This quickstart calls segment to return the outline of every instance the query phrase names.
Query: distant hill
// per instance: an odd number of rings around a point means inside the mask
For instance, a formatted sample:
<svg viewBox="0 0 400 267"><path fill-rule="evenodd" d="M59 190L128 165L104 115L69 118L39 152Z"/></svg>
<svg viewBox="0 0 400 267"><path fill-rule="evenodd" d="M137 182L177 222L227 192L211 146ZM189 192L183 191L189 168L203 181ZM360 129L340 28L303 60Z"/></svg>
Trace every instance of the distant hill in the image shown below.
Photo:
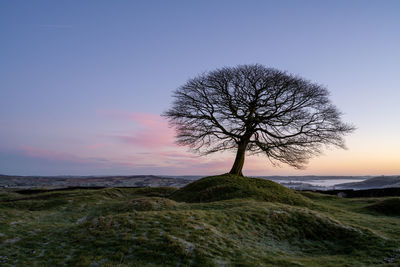
<svg viewBox="0 0 400 267"><path fill-rule="evenodd" d="M353 189L357 190L364 189L372 189L387 188L396 187L400 188L400 176L381 176L379 177L374 177L360 182L356 182L339 184L335 185L336 190L337 189Z"/></svg>
<svg viewBox="0 0 400 267"><path fill-rule="evenodd" d="M105 176L101 177L93 176L57 176L53 177L45 176L18 176L0 175L0 187L7 188L53 188L76 187L163 187L167 186L172 187L181 187L191 182L191 180L179 178L163 177L151 175L120 176Z"/></svg>
<svg viewBox="0 0 400 267"><path fill-rule="evenodd" d="M157 176L153 175L113 176L26 176L4 175L0 175L0 188L35 189L50 189L72 187L163 187L167 186L180 188L192 182L201 178L203 176ZM394 187L400 188L400 176L383 176L370 178L360 182L353 182L357 179L364 179L367 177L345 176L278 176L274 177L270 176L260 176L259 178L265 179L277 182L287 187L297 190L325 190L329 189L333 190L352 189L358 190L367 189L374 189ZM345 182L349 179L354 180L351 182L338 184L334 186L321 184L317 185L312 183L318 181L336 180L340 182Z"/></svg>

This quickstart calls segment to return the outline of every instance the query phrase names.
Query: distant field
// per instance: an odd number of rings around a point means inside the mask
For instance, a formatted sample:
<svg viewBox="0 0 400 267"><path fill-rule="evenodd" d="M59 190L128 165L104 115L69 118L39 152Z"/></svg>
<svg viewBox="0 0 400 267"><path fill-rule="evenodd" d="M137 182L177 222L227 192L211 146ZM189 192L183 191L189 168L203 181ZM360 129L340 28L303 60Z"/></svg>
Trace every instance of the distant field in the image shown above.
<svg viewBox="0 0 400 267"><path fill-rule="evenodd" d="M0 175L0 188L38 189L42 189L46 188L51 189L57 188L78 187L154 187L161 187L165 186L174 187L181 187L191 182L189 180L180 178L162 177L151 175L120 176L54 176L56 177L48 176L18 176Z"/></svg>
<svg viewBox="0 0 400 267"><path fill-rule="evenodd" d="M284 204L290 191L283 191L281 199L262 200L251 197L230 199L204 203L188 203L173 201L177 188L139 188L53 191L26 195L16 193L11 190L0 190L0 266L163 266L224 266L239 265L262 266L368 266L375 265L400 266L400 226L399 197L347 199L307 192L299 193L293 192L296 202L292 204ZM263 190L258 184L254 184L256 190ZM273 185L280 191L280 186Z"/></svg>

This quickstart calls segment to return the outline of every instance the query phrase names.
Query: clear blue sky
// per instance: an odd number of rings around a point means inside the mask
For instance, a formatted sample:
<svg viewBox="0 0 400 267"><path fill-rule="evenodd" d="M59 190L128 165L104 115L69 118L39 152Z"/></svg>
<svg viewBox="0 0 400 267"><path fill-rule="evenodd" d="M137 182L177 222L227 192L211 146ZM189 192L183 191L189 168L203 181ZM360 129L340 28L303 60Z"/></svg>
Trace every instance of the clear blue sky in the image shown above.
<svg viewBox="0 0 400 267"><path fill-rule="evenodd" d="M358 174L400 174L400 1L141 1L26 1L2 0L0 4L0 173L9 174L168 174L198 174L219 173L228 171L234 155L222 154L207 158L193 158L186 150L173 145L173 133L158 115L171 105L171 92L188 79L200 73L224 66L252 63L258 63L294 73L328 87L333 101L344 114L344 120L357 126L358 130L347 138L348 151L327 150L325 155L311 162L306 171L270 167L265 158L250 159L243 172L253 175Z"/></svg>

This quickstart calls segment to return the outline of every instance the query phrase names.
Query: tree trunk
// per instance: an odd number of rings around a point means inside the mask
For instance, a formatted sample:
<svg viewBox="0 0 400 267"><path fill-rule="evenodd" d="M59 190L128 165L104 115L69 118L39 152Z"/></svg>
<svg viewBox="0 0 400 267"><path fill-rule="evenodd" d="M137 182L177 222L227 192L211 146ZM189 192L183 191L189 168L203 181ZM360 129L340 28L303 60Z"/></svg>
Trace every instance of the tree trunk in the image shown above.
<svg viewBox="0 0 400 267"><path fill-rule="evenodd" d="M236 175L243 176L242 171L245 159L245 154L248 142L243 142L239 143L237 152L236 156L235 161L230 172L228 173Z"/></svg>

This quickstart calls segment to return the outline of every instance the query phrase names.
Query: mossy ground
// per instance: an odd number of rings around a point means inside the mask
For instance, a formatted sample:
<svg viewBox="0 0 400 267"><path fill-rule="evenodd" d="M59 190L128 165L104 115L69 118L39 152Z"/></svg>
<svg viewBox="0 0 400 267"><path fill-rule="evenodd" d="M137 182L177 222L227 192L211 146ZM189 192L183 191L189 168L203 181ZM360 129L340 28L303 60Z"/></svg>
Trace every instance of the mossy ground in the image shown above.
<svg viewBox="0 0 400 267"><path fill-rule="evenodd" d="M370 199L346 199L311 193L294 194L302 201L291 204L286 203L280 199L265 199L247 195L243 198L235 198L203 203L176 202L176 189L168 188L118 189L111 188L98 190L81 190L50 192L31 195L21 195L8 191L0 191L0 266L164 266L344 266L367 266L384 264L387 258L393 267L400 263L400 217L371 211L370 206L390 198Z"/></svg>

